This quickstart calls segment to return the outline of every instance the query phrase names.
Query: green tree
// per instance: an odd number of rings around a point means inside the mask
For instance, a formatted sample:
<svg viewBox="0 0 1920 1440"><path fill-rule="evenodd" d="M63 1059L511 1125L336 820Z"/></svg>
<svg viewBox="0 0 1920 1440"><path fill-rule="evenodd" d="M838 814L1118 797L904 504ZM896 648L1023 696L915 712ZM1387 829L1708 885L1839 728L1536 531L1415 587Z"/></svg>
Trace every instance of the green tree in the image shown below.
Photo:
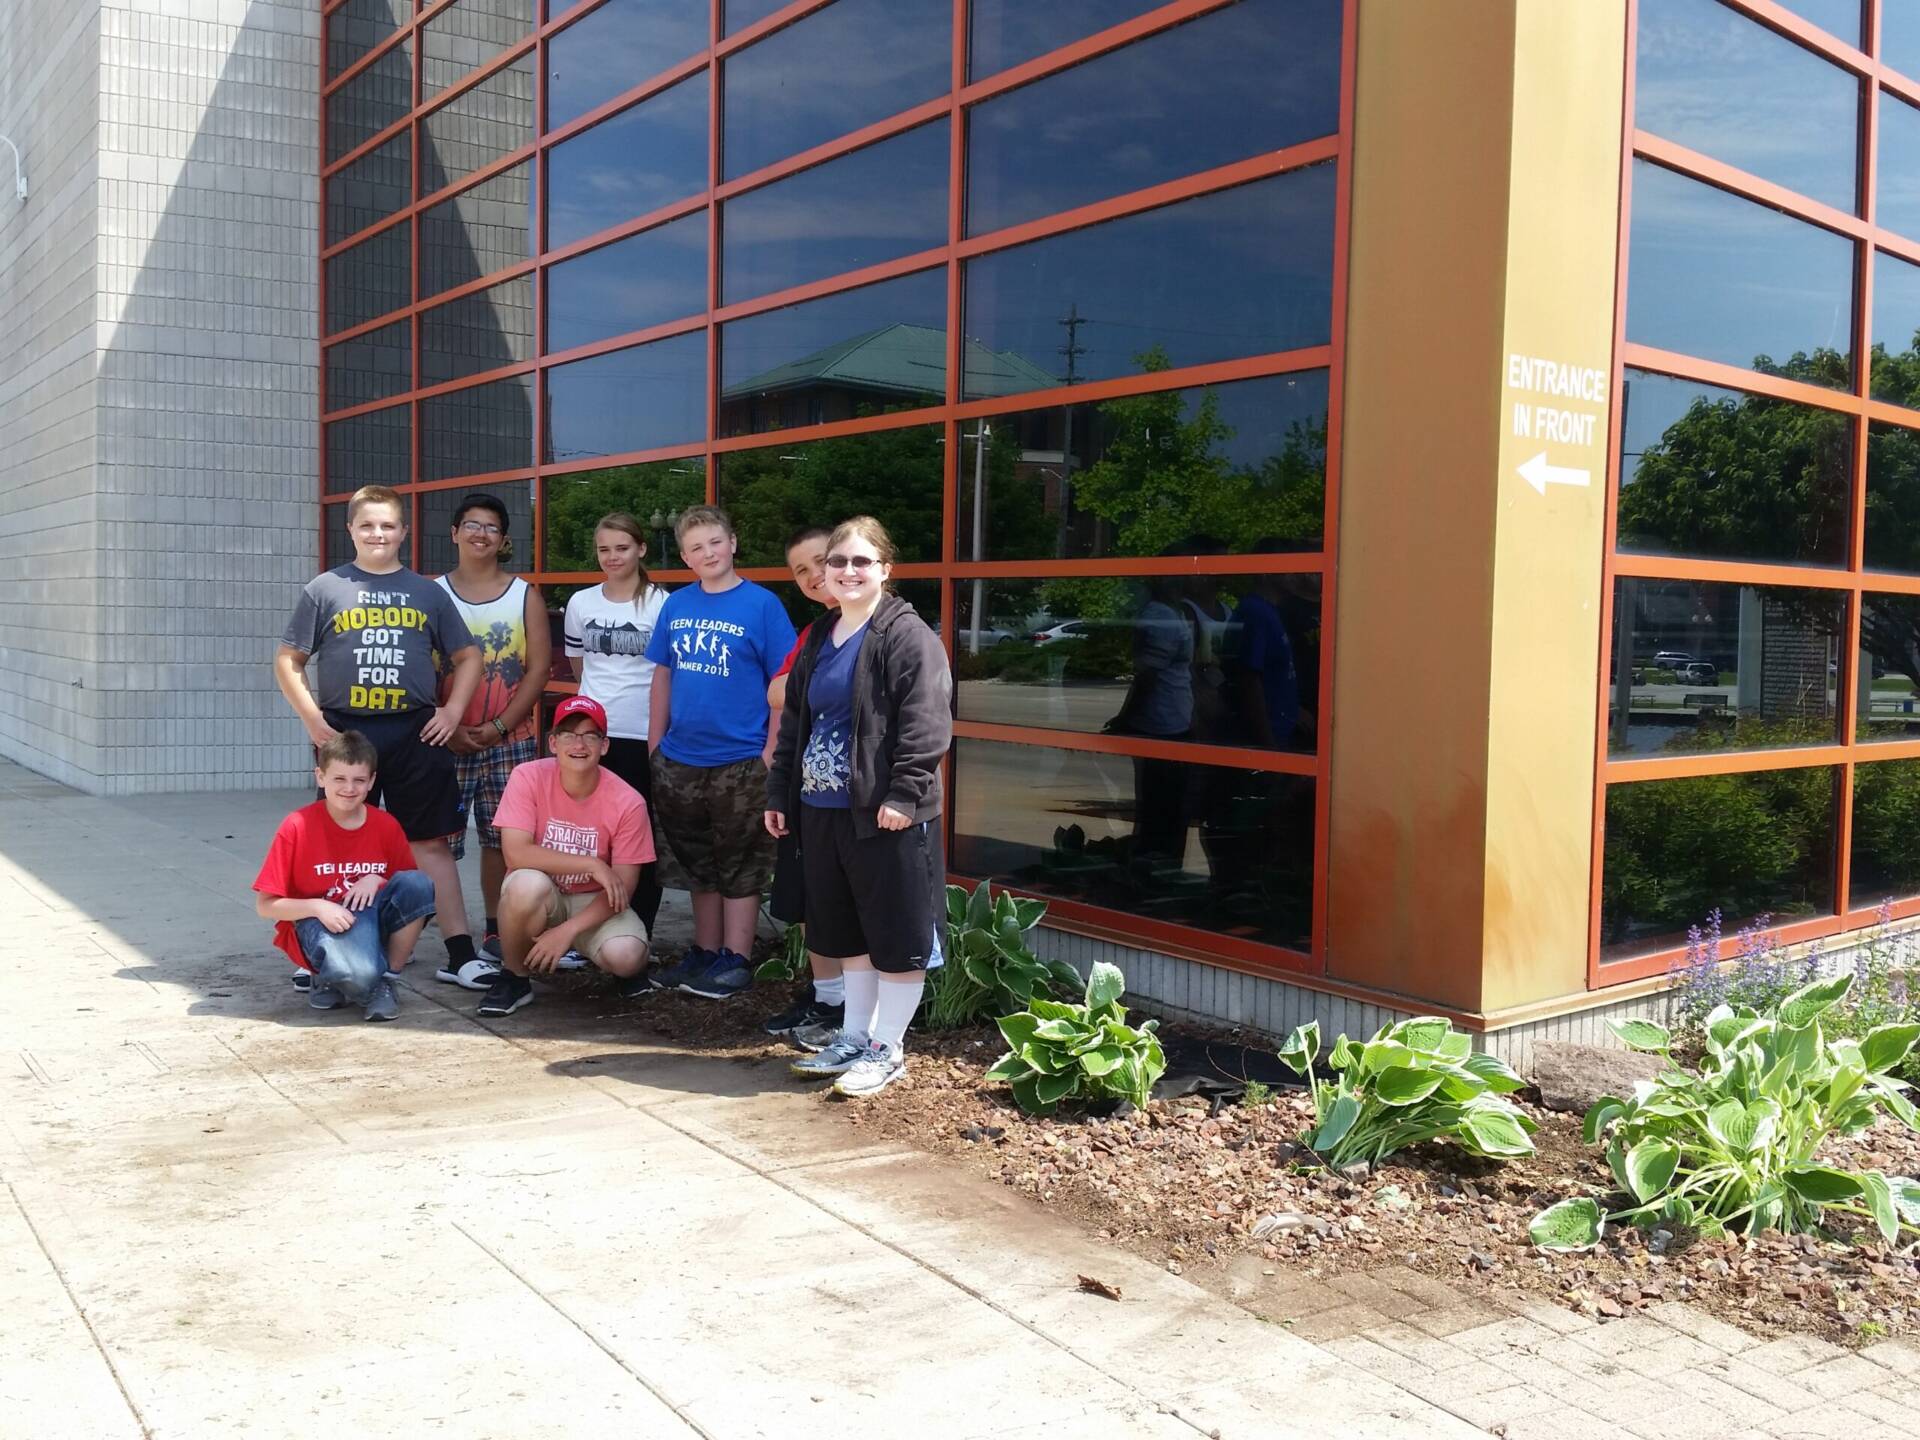
<svg viewBox="0 0 1920 1440"><path fill-rule="evenodd" d="M594 548L594 529L599 519L610 512L627 510L651 531L651 516L658 511L664 519L690 506L703 503L705 495L705 464L697 458L654 462L549 478L544 483L546 495L545 568L551 571L598 571L598 562ZM681 564L677 553L655 554L651 543L648 564L656 568L675 568Z"/></svg>
<svg viewBox="0 0 1920 1440"><path fill-rule="evenodd" d="M742 565L783 565L785 539L803 524L831 525L859 513L877 517L892 535L902 563L937 561L940 556L943 462L940 427L919 426L724 454L720 459L720 495L739 535Z"/></svg>

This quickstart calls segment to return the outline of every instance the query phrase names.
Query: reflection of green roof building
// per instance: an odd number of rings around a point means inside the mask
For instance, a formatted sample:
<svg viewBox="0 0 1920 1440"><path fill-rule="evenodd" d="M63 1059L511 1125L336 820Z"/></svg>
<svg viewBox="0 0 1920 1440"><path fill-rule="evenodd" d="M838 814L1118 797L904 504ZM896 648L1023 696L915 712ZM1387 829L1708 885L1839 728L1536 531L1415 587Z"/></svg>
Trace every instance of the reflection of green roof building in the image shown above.
<svg viewBox="0 0 1920 1440"><path fill-rule="evenodd" d="M945 390L948 336L944 329L905 323L895 323L839 342L725 388L720 397L720 433L733 435L850 419L865 411L940 402ZM977 398L996 397L1057 386L1058 378L1012 351L996 352L970 340L966 347L966 393Z"/></svg>

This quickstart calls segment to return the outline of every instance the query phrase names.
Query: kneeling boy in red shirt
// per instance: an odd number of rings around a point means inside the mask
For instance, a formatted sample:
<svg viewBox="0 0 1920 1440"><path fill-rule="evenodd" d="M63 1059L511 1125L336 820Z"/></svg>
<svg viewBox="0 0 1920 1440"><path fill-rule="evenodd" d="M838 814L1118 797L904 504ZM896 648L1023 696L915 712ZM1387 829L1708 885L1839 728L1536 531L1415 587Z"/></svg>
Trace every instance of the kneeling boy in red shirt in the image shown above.
<svg viewBox="0 0 1920 1440"><path fill-rule="evenodd" d="M365 804L379 763L375 746L356 730L336 734L317 748L316 781L325 798L293 812L279 826L254 885L257 913L277 922L275 942L295 964L313 973L308 1002L313 1009L334 1009L349 1000L364 1005L366 1020L391 1020L399 1013L390 974L404 968L435 905L434 883L416 867L412 849L399 823L385 811Z"/></svg>

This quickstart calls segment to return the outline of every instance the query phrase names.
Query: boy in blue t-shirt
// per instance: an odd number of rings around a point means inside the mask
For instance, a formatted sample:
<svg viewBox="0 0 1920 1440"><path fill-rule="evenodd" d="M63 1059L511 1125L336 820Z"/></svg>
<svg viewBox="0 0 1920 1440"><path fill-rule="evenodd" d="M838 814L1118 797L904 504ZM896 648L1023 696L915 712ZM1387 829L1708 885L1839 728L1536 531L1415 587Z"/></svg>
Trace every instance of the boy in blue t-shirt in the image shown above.
<svg viewBox="0 0 1920 1440"><path fill-rule="evenodd" d="M683 560L700 581L667 597L645 655L657 665L650 698L650 745L653 753L654 805L660 828L689 883L694 916L694 943L680 963L659 973L657 983L708 998L725 999L751 985L750 951L763 890L771 872L775 844L764 827L766 753L770 743L769 683L795 640L793 626L773 592L735 574L737 539L725 512L701 505L682 512L675 526Z"/></svg>

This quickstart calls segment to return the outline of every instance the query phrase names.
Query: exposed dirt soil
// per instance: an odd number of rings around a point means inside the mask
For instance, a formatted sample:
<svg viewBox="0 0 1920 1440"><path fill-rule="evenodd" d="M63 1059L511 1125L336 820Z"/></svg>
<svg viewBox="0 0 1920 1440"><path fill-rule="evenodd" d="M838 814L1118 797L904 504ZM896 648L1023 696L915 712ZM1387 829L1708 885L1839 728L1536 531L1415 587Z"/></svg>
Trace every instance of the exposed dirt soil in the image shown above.
<svg viewBox="0 0 1920 1440"><path fill-rule="evenodd" d="M1476 1160L1440 1143L1394 1156L1373 1174L1343 1177L1315 1167L1297 1147L1310 1113L1303 1091L1277 1088L1260 1104L1185 1096L1109 1117L1032 1118L1019 1111L1006 1088L981 1078L1003 1049L993 1029L911 1036L909 1076L870 1101L832 1103L853 1126L945 1156L1036 1198L1100 1237L1205 1283L1222 1278L1227 1260L1252 1254L1290 1281L1402 1265L1444 1280L1466 1298L1496 1290L1527 1292L1590 1315L1613 1318L1662 1300L1682 1300L1757 1334L1809 1334L1847 1344L1920 1331L1920 1245L1892 1251L1872 1229L1836 1215L1830 1237L1769 1235L1746 1244L1629 1228L1611 1230L1600 1249L1575 1256L1541 1254L1526 1239L1527 1222L1546 1204L1572 1193L1606 1198L1616 1190L1598 1151L1581 1144L1578 1117L1543 1110L1530 1093L1517 1097L1540 1126L1531 1159L1501 1164ZM642 1001L641 1027L688 1045L754 1057L796 1053L758 1033L759 1023L788 1002L787 986L763 986L725 1005L659 993ZM1920 1137L1890 1121L1835 1146L1831 1157L1853 1167L1920 1176ZM1198 1038L1194 1032L1168 1027L1168 1037ZM1221 1031L1215 1041L1256 1040Z"/></svg>

